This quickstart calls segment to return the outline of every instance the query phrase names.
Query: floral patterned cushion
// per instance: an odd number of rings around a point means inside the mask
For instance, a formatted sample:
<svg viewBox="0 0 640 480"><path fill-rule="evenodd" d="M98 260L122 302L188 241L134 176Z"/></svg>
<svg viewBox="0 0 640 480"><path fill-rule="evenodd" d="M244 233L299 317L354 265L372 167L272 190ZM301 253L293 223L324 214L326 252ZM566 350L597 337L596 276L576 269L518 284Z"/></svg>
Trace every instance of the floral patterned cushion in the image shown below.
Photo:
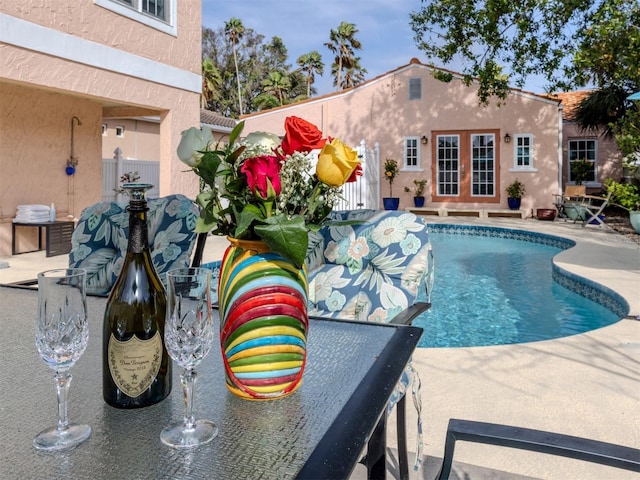
<svg viewBox="0 0 640 480"><path fill-rule="evenodd" d="M420 288L424 286L430 272L431 247L425 221L413 213L398 211L355 210L349 211L333 212L330 217L331 224L310 235L307 263L309 275L309 314L326 317L367 321L388 322L415 302Z"/></svg>
<svg viewBox="0 0 640 480"><path fill-rule="evenodd" d="M428 300L433 279L433 259L426 221L410 212L396 211L355 210L332 212L329 221L329 225L310 235L306 261L309 277L309 314L324 317L388 323L398 314L416 302L419 293L424 287ZM414 469L420 469L422 454L421 381L410 361L389 400L388 412L410 390L417 413L417 442Z"/></svg>
<svg viewBox="0 0 640 480"><path fill-rule="evenodd" d="M84 209L72 236L72 249L69 256L69 266L87 269L87 291L94 294L107 294L120 273L126 253L128 240L129 216L126 203L101 202ZM148 200L147 222L152 260L159 275L173 268L188 267L195 238L194 230L199 211L196 205L184 195L170 195L162 198Z"/></svg>

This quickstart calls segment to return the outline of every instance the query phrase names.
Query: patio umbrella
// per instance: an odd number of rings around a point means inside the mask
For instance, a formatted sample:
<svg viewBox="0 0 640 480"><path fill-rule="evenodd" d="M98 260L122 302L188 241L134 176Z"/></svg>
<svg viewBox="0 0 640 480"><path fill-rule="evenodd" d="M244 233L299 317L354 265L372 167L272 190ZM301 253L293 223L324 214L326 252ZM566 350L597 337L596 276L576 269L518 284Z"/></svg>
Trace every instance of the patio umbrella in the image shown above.
<svg viewBox="0 0 640 480"><path fill-rule="evenodd" d="M627 99L630 100L640 100L640 91L635 93L634 93L628 96Z"/></svg>

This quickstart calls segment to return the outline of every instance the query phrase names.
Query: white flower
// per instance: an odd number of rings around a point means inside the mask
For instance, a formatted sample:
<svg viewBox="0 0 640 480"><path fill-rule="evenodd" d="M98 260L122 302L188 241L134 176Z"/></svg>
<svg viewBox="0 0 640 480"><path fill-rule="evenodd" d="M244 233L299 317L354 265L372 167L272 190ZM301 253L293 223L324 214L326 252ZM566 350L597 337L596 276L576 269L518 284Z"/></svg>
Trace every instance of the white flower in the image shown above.
<svg viewBox="0 0 640 480"><path fill-rule="evenodd" d="M372 230L372 238L376 244L383 248L388 246L393 243L399 243L406 237L407 233L406 227L399 218L390 217L383 220Z"/></svg>
<svg viewBox="0 0 640 480"><path fill-rule="evenodd" d="M242 144L247 146L248 149L259 148L264 149L269 152L271 152L275 149L279 147L281 142L280 138L276 135L271 133L265 132L252 132L243 140Z"/></svg>
<svg viewBox="0 0 640 480"><path fill-rule="evenodd" d="M177 149L177 154L181 161L193 168L198 166L201 160L202 156L200 152L208 149L209 145L213 143L214 139L210 128L206 127L199 129L192 127L182 132L182 137L179 145Z"/></svg>

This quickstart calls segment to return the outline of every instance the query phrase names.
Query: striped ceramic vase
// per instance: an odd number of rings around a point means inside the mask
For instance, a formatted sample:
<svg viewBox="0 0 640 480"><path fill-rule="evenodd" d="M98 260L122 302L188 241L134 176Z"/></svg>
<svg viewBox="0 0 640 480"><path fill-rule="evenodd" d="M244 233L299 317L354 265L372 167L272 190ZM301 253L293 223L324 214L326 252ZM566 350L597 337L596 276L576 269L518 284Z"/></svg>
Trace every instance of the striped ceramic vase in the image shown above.
<svg viewBox="0 0 640 480"><path fill-rule="evenodd" d="M227 386L231 392L243 398L261 400L282 397L294 392L301 384L306 358L306 342L308 325L307 306L307 273L305 269L298 269L290 262L279 255L269 251L265 243L258 241L246 241L229 238L231 245L227 248L222 261L219 280L220 337Z"/></svg>

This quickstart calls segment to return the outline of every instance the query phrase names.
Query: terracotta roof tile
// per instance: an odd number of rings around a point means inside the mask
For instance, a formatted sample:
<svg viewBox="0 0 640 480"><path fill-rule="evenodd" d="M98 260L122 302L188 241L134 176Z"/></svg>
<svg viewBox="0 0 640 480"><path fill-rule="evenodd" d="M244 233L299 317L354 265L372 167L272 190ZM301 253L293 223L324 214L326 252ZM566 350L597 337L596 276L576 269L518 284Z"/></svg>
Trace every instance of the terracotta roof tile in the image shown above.
<svg viewBox="0 0 640 480"><path fill-rule="evenodd" d="M549 98L560 100L563 107L563 120L568 121L575 121L576 110L584 98L591 94L593 90L579 90L581 91L550 93Z"/></svg>
<svg viewBox="0 0 640 480"><path fill-rule="evenodd" d="M204 109L200 109L200 122L210 127L215 130L217 128L221 128L225 130L230 130L234 128L237 122L235 119L229 118L212 111Z"/></svg>

